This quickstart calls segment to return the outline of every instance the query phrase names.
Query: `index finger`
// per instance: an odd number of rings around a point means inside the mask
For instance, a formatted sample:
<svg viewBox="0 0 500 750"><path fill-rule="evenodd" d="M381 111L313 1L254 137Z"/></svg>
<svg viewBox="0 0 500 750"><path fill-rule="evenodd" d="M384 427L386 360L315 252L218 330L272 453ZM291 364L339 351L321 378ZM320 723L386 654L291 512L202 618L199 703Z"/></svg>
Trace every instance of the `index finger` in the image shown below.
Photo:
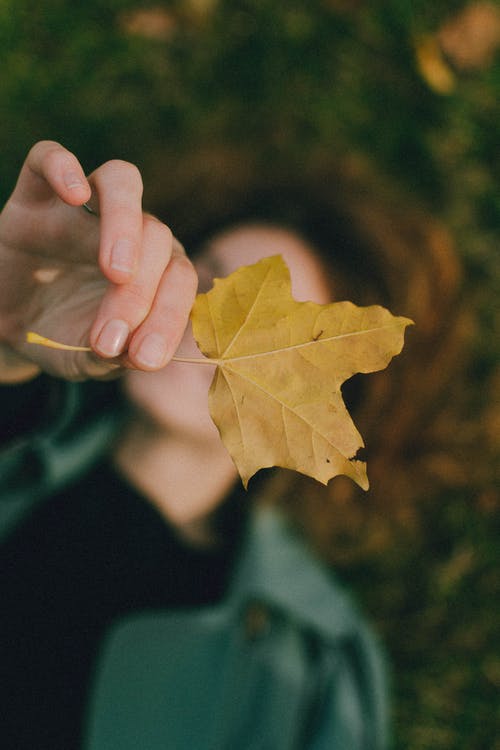
<svg viewBox="0 0 500 750"><path fill-rule="evenodd" d="M98 202L98 210L100 217L100 230L99 263L103 273L112 283L121 284L129 282L136 272L141 255L143 225L142 204L143 183L139 170L132 164L119 160L114 160L105 163L89 177L90 184L94 187Z"/></svg>

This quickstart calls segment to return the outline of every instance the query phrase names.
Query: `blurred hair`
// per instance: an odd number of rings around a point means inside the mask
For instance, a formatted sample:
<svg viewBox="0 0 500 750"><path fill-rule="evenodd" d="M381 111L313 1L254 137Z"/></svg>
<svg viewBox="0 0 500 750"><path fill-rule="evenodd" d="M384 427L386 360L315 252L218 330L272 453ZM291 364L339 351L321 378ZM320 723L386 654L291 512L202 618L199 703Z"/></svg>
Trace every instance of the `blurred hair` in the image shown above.
<svg viewBox="0 0 500 750"><path fill-rule="evenodd" d="M465 383L456 374L461 371L472 325L461 299L462 272L451 236L439 221L355 156L340 161L322 153L302 170L274 169L268 175L230 152L207 155L173 178L171 194L162 192L162 206L155 207L165 219L176 217L174 229L189 249L197 246L224 226L255 219L280 223L301 233L317 248L331 272L335 300L349 299L359 305L382 304L396 314L412 318L416 325L407 331L405 349L383 372L354 377L343 386L344 398L365 441L371 490L366 494L345 477L334 478L327 488L294 472L273 471L265 497L274 503L278 499L323 555L337 563L356 555L363 556L384 548L402 526L410 528L417 521L416 500L437 496L443 488L463 484L466 480L463 460L467 442L462 431Z"/></svg>

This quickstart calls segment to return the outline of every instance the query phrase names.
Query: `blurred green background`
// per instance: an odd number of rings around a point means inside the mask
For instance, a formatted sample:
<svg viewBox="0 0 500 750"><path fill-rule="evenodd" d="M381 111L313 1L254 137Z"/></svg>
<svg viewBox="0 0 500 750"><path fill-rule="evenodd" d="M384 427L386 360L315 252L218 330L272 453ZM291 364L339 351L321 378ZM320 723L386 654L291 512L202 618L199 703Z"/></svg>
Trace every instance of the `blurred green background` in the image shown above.
<svg viewBox="0 0 500 750"><path fill-rule="evenodd" d="M477 750L500 748L500 629L498 453L499 432L500 166L500 7L497 3L423 0L248 0L182 0L150 3L127 0L52 1L0 0L0 130L2 161L0 199L6 201L28 149L39 139L57 139L77 154L88 172L110 157L134 161L144 173L146 206L163 216L166 207L180 209L167 217L174 231L190 230L189 218L199 203L223 216L220 204L237 174L305 170L321 153L346 154L368 161L412 201L442 220L452 234L464 270L462 290L474 332L459 380L468 387L467 407L477 427L473 482L462 481L442 493L437 503L422 497L419 526L410 544L397 539L368 555L340 566L340 576L354 589L384 639L393 669L394 748ZM466 452L462 473L469 474Z"/></svg>

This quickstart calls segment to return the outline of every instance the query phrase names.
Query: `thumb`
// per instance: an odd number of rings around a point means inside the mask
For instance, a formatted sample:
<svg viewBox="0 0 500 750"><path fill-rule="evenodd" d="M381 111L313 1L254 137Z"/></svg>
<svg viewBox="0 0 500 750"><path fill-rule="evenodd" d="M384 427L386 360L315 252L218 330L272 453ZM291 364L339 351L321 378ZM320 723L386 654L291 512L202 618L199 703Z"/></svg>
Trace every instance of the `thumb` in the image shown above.
<svg viewBox="0 0 500 750"><path fill-rule="evenodd" d="M90 198L91 190L83 170L76 156L66 149L59 143L52 141L40 141L31 149L21 170L14 193L16 200L28 203L36 203L50 199L55 194L67 204L76 206L84 203Z"/></svg>

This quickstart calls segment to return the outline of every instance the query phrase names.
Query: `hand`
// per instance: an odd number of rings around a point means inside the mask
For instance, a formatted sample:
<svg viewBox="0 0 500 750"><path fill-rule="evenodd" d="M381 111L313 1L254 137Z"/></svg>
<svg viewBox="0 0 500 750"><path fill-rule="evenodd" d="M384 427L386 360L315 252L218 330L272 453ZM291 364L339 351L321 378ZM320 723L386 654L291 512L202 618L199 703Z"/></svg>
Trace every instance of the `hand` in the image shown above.
<svg viewBox="0 0 500 750"><path fill-rule="evenodd" d="M174 354L182 337L194 299L197 283L196 274L182 247L163 223L141 211L142 181L136 166L117 160L105 163L86 178L76 157L57 143L44 140L32 148L21 171L16 188L0 215L0 339L7 356L0 357L0 364L7 368L11 360L14 374L29 366L69 379L106 376L120 366L154 371L164 366ZM93 353L59 351L24 343L28 329L63 343L92 346ZM83 207L87 202L95 215Z"/></svg>

